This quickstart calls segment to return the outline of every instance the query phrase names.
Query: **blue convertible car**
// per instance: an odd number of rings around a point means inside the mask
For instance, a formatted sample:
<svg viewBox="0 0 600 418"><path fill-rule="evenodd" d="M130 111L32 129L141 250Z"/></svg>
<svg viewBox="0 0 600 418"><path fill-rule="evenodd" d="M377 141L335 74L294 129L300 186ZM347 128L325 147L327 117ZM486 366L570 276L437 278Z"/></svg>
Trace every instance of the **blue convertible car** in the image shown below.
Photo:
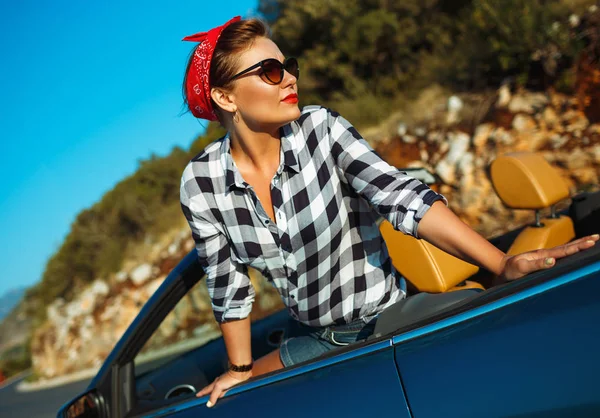
<svg viewBox="0 0 600 418"><path fill-rule="evenodd" d="M225 371L227 359L224 344L211 320L202 270L193 251L186 256L151 297L106 360L85 393L63 406L58 417L122 418L127 417L228 417L277 415L283 417L395 417L400 418L471 417L600 417L600 333L596 327L600 320L600 246L559 260L553 268L535 273L513 282L499 283L476 268L409 237L397 236L385 223L380 225L394 262L413 287L409 297L380 314L374 333L368 340L330 352L311 361L254 378L229 390L213 408L205 408L208 397L196 398L194 393ZM556 245L598 231L600 215L599 192L574 196L568 210L554 211L552 206L569 195L544 163L531 154L514 154L497 159L489 171L496 191L508 207L536 210L536 223L490 241L504 251L513 252ZM258 358L276 348L283 338L302 331L279 305L252 325L253 358Z"/></svg>

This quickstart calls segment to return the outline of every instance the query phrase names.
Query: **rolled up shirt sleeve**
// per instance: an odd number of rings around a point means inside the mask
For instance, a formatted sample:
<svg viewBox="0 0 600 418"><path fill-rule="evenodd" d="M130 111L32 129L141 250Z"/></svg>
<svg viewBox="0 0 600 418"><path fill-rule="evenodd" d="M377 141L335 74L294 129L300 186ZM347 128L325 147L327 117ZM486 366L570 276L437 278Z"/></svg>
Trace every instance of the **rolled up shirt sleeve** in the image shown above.
<svg viewBox="0 0 600 418"><path fill-rule="evenodd" d="M445 197L433 191L425 184L390 165L380 158L367 142L348 121L335 112L328 111L328 126L333 156L339 169L349 184L356 192L367 200L379 214L390 222L395 229L418 238L417 232L418 224L433 203L440 200L447 204Z"/></svg>
<svg viewBox="0 0 600 418"><path fill-rule="evenodd" d="M250 314L255 297L255 292L248 275L247 267L232 258L230 246L223 232L218 229L215 222L208 221L210 211L203 211L199 202L189 198L183 183L182 184L180 195L182 210L190 226L197 251L199 261L207 276L206 282L215 318L219 322L223 322L245 318Z"/></svg>

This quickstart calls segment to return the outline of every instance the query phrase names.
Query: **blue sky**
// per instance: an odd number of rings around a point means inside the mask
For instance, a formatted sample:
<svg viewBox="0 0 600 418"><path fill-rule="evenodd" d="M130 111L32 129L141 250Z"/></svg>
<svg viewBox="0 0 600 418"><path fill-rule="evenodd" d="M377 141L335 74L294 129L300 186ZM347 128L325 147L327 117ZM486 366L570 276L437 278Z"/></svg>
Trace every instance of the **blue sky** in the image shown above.
<svg viewBox="0 0 600 418"><path fill-rule="evenodd" d="M40 279L47 260L60 246L78 212L96 202L121 179L135 171L139 160L154 154L165 155L176 145L186 148L205 127L189 114L181 116L181 83L187 57L194 44L180 41L183 37L221 24L236 15L248 16L255 13L258 0L243 0L214 2L179 0L171 2L151 0L106 1L22 0L11 2L0 0L0 51L2 58L0 68L0 239L0 295L13 288L33 285Z"/></svg>

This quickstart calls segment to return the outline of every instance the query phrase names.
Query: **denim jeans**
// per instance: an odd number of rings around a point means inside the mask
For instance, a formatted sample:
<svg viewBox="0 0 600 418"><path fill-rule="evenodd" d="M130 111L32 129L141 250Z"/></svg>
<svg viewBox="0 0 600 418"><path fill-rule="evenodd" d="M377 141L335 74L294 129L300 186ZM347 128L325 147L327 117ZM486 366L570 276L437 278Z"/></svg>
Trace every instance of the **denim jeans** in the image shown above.
<svg viewBox="0 0 600 418"><path fill-rule="evenodd" d="M284 340L280 347L280 357L284 366L288 367L306 361L310 360L332 350L357 342L367 339L374 331L375 325L377 318L373 317L366 320L360 319L351 323L342 325L337 325L321 328L310 327L302 325L303 334Z"/></svg>

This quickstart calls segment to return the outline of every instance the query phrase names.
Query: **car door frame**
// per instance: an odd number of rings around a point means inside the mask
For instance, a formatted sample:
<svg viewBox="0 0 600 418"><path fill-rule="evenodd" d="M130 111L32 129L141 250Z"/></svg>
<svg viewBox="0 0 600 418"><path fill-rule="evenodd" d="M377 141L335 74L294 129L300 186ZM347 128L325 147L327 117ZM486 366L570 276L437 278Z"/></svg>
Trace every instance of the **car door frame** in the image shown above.
<svg viewBox="0 0 600 418"><path fill-rule="evenodd" d="M135 401L135 391L134 358L154 332L174 307L203 276L204 272L198 262L195 250L191 250L176 266L142 308L113 349L97 374L90 383L87 390L96 389L107 404L110 418L123 418L132 408Z"/></svg>

